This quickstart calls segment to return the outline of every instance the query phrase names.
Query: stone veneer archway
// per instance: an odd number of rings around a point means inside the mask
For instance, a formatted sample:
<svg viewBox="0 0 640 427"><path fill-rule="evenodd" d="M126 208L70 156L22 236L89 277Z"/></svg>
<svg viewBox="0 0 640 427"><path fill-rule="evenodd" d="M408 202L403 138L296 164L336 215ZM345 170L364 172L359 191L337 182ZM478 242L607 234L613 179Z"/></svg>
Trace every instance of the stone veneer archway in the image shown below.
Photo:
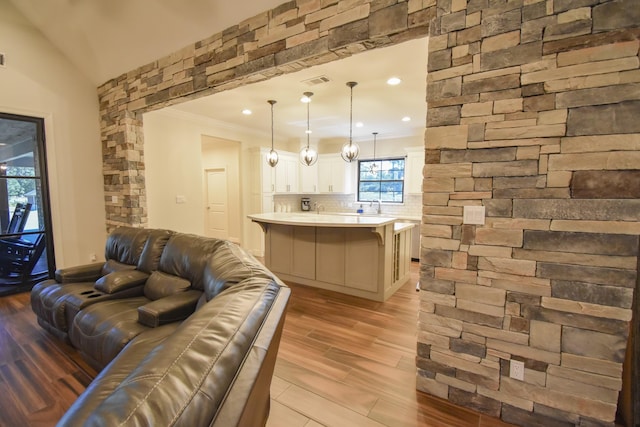
<svg viewBox="0 0 640 427"><path fill-rule="evenodd" d="M421 270L422 301L418 326L417 389L519 424L613 426L635 282L640 214L640 130L639 9L633 0L602 1L596 0L298 0L284 4L104 84L99 88L107 218L107 227L146 224L143 145L141 113L373 48L429 35L428 111L425 153ZM487 218L484 226L462 224L462 205L485 205ZM525 382L509 379L509 360L525 362Z"/></svg>

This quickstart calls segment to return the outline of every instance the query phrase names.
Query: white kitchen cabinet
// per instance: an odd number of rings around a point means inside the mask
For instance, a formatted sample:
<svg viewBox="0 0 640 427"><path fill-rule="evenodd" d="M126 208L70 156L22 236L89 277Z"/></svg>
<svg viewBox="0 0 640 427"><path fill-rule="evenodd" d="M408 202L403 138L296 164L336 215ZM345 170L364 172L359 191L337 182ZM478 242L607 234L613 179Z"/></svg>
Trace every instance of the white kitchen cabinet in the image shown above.
<svg viewBox="0 0 640 427"><path fill-rule="evenodd" d="M270 150L269 148L255 147L249 148L249 168L250 190L252 195L261 196L264 194L272 194L275 190L275 169L267 164L266 159L266 155ZM262 211L261 206L259 211Z"/></svg>
<svg viewBox="0 0 640 427"><path fill-rule="evenodd" d="M423 173L425 153L423 147L417 147L413 148L407 148L407 157L405 169L405 194L422 194Z"/></svg>
<svg viewBox="0 0 640 427"><path fill-rule="evenodd" d="M299 189L299 182L298 157L296 154L287 152L279 152L279 161L275 168L275 193L298 193Z"/></svg>
<svg viewBox="0 0 640 427"><path fill-rule="evenodd" d="M344 161L339 154L327 154L319 156L318 165L318 188L320 193L337 193L348 194L353 193L353 188L352 184L353 178L353 167L354 163L349 163Z"/></svg>
<svg viewBox="0 0 640 427"><path fill-rule="evenodd" d="M308 166L299 163L300 179L300 192L305 194L314 193L318 193L318 161L314 165Z"/></svg>

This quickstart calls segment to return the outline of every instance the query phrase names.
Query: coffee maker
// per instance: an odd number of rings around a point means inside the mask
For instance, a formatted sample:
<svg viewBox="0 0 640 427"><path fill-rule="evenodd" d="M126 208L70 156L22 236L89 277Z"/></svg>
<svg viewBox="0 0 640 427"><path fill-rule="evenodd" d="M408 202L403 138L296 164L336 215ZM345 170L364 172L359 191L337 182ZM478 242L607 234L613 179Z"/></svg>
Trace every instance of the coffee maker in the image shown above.
<svg viewBox="0 0 640 427"><path fill-rule="evenodd" d="M301 200L301 211L310 211L311 209L311 202L310 198L306 197L302 197Z"/></svg>

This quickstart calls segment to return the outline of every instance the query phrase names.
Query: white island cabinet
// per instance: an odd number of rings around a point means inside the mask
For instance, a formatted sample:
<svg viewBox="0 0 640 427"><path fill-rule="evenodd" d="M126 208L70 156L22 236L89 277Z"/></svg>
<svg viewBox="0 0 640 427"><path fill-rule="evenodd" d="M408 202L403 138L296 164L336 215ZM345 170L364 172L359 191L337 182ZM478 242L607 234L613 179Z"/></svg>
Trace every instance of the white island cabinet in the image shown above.
<svg viewBox="0 0 640 427"><path fill-rule="evenodd" d="M250 219L261 226L265 234L265 265L283 280L330 290L378 301L384 301L410 278L411 224L397 223L395 218L372 216L354 216L308 213L270 213L249 215Z"/></svg>

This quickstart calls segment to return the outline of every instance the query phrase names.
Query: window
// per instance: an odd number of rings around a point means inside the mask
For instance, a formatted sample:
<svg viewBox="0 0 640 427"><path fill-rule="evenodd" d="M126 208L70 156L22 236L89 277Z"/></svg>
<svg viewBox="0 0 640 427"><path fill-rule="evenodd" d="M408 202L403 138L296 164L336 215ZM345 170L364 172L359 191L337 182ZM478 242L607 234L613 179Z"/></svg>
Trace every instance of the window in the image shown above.
<svg viewBox="0 0 640 427"><path fill-rule="evenodd" d="M403 199L405 170L405 158L391 158L393 159L370 160L362 160L358 162L358 202L365 202L379 200L383 202L402 203Z"/></svg>

